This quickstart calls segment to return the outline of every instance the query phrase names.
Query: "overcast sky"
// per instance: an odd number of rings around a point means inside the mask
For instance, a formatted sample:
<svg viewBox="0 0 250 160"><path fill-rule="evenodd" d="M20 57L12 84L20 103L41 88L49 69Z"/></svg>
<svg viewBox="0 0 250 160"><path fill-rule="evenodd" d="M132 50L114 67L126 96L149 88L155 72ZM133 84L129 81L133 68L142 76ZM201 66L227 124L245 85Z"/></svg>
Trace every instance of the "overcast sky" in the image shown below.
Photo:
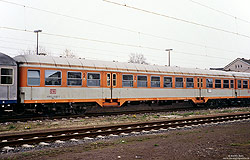
<svg viewBox="0 0 250 160"><path fill-rule="evenodd" d="M69 49L79 57L88 59L127 62L131 53L143 54L150 64L164 65L168 64L168 55L165 49L174 49L171 53L171 65L176 66L198 68L223 67L238 57L250 59L250 0L244 0L149 0L111 0L121 4L126 4L127 7L106 2L102 0L73 0L69 1L55 0L0 0L0 52L7 54L13 57L28 49L34 50L36 46L36 35L33 31L39 29L43 30L39 35L39 45L43 47L54 56L60 56L65 49ZM129 6L153 12L155 14L143 12L135 9L128 8ZM11 4L5 2L15 2ZM156 15L160 14L165 16Z"/></svg>

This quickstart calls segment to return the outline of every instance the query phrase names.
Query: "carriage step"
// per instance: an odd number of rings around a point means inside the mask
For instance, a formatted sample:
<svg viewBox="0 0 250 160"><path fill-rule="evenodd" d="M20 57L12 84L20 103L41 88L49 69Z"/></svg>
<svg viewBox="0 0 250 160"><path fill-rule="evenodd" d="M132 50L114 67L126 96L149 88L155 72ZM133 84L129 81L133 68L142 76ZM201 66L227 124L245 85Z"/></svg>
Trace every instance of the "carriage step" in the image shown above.
<svg viewBox="0 0 250 160"><path fill-rule="evenodd" d="M120 107L119 103L117 102L104 102L103 105L103 107Z"/></svg>

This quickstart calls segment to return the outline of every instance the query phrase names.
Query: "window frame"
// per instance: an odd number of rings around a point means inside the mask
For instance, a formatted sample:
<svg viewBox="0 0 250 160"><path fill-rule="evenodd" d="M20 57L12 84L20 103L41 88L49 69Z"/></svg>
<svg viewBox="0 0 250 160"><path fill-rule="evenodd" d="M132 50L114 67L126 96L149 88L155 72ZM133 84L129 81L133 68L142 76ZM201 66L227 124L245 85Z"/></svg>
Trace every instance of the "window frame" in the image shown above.
<svg viewBox="0 0 250 160"><path fill-rule="evenodd" d="M143 88L147 88L148 86L148 76L146 75L137 75L137 87ZM139 81L146 82L146 86L139 86L139 82L138 84ZM142 77L146 77L146 81L144 80L139 80L139 76Z"/></svg>
<svg viewBox="0 0 250 160"><path fill-rule="evenodd" d="M214 79L212 78L206 78L206 88L209 89L213 88L214 86ZM209 83L207 81L208 79L212 80L212 83ZM212 87L208 86L208 84L211 84L209 85L213 84L212 85Z"/></svg>
<svg viewBox="0 0 250 160"><path fill-rule="evenodd" d="M8 86L13 85L14 85L14 76L15 78L14 74L14 70L15 72L14 68L8 67L1 67L0 70L0 85L7 86L5 85L10 85ZM12 79L12 83L8 84L2 84L2 76L5 77L11 77ZM12 75L2 75L1 72L2 69L11 69L12 71Z"/></svg>
<svg viewBox="0 0 250 160"><path fill-rule="evenodd" d="M40 86L41 84L41 73L40 69L28 69L27 72L27 86ZM39 85L30 85L29 82L29 78L31 77L28 77L29 70L30 71L39 71ZM37 79L38 79L38 78L37 77Z"/></svg>
<svg viewBox="0 0 250 160"><path fill-rule="evenodd" d="M244 89L248 89L248 80L242 80L242 88ZM244 82L247 82L246 86L245 84L244 86ZM244 87L245 86L247 87Z"/></svg>
<svg viewBox="0 0 250 160"><path fill-rule="evenodd" d="M117 85L117 74L116 73L112 73L112 87L116 87ZM115 74L115 79L114 77ZM115 85L114 83L115 81Z"/></svg>
<svg viewBox="0 0 250 160"><path fill-rule="evenodd" d="M169 76L164 76L163 79L163 87L165 88L173 88L173 77ZM165 83L165 78L171 78L171 82L167 82ZM170 83L171 86L169 87L166 85L165 87L165 84L169 83Z"/></svg>
<svg viewBox="0 0 250 160"><path fill-rule="evenodd" d="M154 75L150 77L150 84L151 88L160 88L161 86L161 77L159 76L154 76ZM152 86L152 82L159 82L159 87L157 83L157 86ZM159 78L159 81L152 81L152 78L155 77Z"/></svg>
<svg viewBox="0 0 250 160"><path fill-rule="evenodd" d="M134 87L134 75L132 74L122 74L122 81L122 87L127 87L131 88ZM123 79L124 77L123 76L127 76L126 75L132 76L132 80L125 80ZM133 85L131 86L132 85L128 86L124 86L124 82L128 82L126 81L130 81L130 85L131 84ZM131 83L131 82L132 82L133 83Z"/></svg>
<svg viewBox="0 0 250 160"><path fill-rule="evenodd" d="M187 77L185 78L186 82L186 88L190 88L194 88L194 78L192 77ZM188 82L187 78L188 79L192 79L192 82ZM192 86L190 87L188 87L187 83L188 84L192 84Z"/></svg>
<svg viewBox="0 0 250 160"><path fill-rule="evenodd" d="M175 88L184 88L184 78L182 77L175 77ZM182 78L182 82L178 82L177 83L177 78ZM182 87L177 87L177 85L178 83L182 83Z"/></svg>
<svg viewBox="0 0 250 160"><path fill-rule="evenodd" d="M60 70L45 70L44 73L44 82L45 86L62 86L62 71ZM60 80L60 85L52 85L46 84L46 71L56 71L61 73L61 77L59 78L48 78L51 79L60 79L61 81Z"/></svg>
<svg viewBox="0 0 250 160"><path fill-rule="evenodd" d="M222 88L222 80L221 79L215 79L215 88L220 89L218 88ZM220 81L220 83L216 83L216 81L220 80L218 81ZM220 87L217 87L217 85L220 85Z"/></svg>
<svg viewBox="0 0 250 160"><path fill-rule="evenodd" d="M197 77L197 87L198 89L202 89L203 87L203 78L201 77Z"/></svg>
<svg viewBox="0 0 250 160"><path fill-rule="evenodd" d="M223 79L223 88L227 88L226 89L230 88L230 80L228 79ZM228 81L228 83L225 83L225 81ZM225 87L225 85L228 85L228 87Z"/></svg>
<svg viewBox="0 0 250 160"><path fill-rule="evenodd" d="M230 88L233 89L235 88L234 84L234 80L232 78L230 81Z"/></svg>
<svg viewBox="0 0 250 160"><path fill-rule="evenodd" d="M242 89L242 80L237 80L237 87L238 89ZM240 86L239 88L239 81L241 85Z"/></svg>
<svg viewBox="0 0 250 160"><path fill-rule="evenodd" d="M107 85L106 83L107 87L111 87L111 73L107 73L106 75L107 77L106 82L107 80Z"/></svg>
<svg viewBox="0 0 250 160"><path fill-rule="evenodd" d="M67 86L82 86L83 82L82 83L82 76L83 76L82 72L78 71L67 71ZM68 75L68 73L70 72L79 73L82 75L80 76L81 78L68 78L69 73ZM69 80L69 79L74 80L81 80L81 84L79 85L70 85L68 84Z"/></svg>
<svg viewBox="0 0 250 160"><path fill-rule="evenodd" d="M101 73L99 72L87 72L87 87L101 87ZM89 82L88 84L89 80L98 80L96 79L89 79L89 74L99 74L99 85L94 85L96 86L90 85L89 86Z"/></svg>

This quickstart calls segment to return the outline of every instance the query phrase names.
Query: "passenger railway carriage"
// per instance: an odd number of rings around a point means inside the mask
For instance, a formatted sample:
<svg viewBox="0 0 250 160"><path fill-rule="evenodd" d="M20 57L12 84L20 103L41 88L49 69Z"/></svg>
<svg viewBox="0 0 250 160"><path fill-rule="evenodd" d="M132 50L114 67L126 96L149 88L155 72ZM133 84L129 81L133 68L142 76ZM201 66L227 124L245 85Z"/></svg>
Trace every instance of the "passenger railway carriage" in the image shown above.
<svg viewBox="0 0 250 160"><path fill-rule="evenodd" d="M1 107L10 106L10 104L16 104L17 102L17 65L15 61L10 57L2 53L0 53L0 103Z"/></svg>
<svg viewBox="0 0 250 160"><path fill-rule="evenodd" d="M65 58L37 55L21 55L14 58L19 66L19 90L18 95L21 106L25 109L33 110L36 112L48 111L62 109L66 112L72 110L81 112L86 106L98 104L103 107L108 106L121 106L130 102L138 104L141 103L153 103L167 104L178 101L189 101L195 104L209 104L213 105L217 103L238 103L240 102L249 103L250 95L250 88L249 84L250 74L248 73L216 71L197 69L191 69L176 67L172 67L152 65L145 65L129 63L99 61L95 61L82 59Z"/></svg>

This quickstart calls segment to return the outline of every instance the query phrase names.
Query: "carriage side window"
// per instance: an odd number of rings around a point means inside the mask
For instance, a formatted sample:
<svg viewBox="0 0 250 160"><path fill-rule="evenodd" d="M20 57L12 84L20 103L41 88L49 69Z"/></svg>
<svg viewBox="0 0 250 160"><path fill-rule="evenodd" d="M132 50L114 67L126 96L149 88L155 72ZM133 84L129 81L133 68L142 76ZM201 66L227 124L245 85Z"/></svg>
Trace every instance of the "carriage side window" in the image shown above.
<svg viewBox="0 0 250 160"><path fill-rule="evenodd" d="M168 88L172 88L172 77L164 77L164 87Z"/></svg>
<svg viewBox="0 0 250 160"><path fill-rule="evenodd" d="M147 76L137 76L137 87L147 87Z"/></svg>
<svg viewBox="0 0 250 160"><path fill-rule="evenodd" d="M133 75L123 75L122 84L123 87L133 87Z"/></svg>
<svg viewBox="0 0 250 160"><path fill-rule="evenodd" d="M229 80L223 80L223 88L229 88Z"/></svg>
<svg viewBox="0 0 250 160"><path fill-rule="evenodd" d="M0 80L1 84L13 84L13 69L7 68L1 68L1 82Z"/></svg>
<svg viewBox="0 0 250 160"><path fill-rule="evenodd" d="M72 86L81 86L82 84L82 73L80 72L70 72L70 70L67 74L67 85Z"/></svg>
<svg viewBox="0 0 250 160"><path fill-rule="evenodd" d="M28 70L27 77L27 82L28 86L40 86L40 70Z"/></svg>
<svg viewBox="0 0 250 160"><path fill-rule="evenodd" d="M158 76L151 76L151 87L160 87L160 77Z"/></svg>
<svg viewBox="0 0 250 160"><path fill-rule="evenodd" d="M186 88L194 88L194 83L193 78L186 78Z"/></svg>
<svg viewBox="0 0 250 160"><path fill-rule="evenodd" d="M247 80L243 80L243 88L248 88L248 81Z"/></svg>
<svg viewBox="0 0 250 160"><path fill-rule="evenodd" d="M241 85L242 87L241 83L242 85L241 80L239 80L237 82L238 84L238 88L242 88Z"/></svg>
<svg viewBox="0 0 250 160"><path fill-rule="evenodd" d="M215 88L221 88L221 80L219 79L215 79Z"/></svg>
<svg viewBox="0 0 250 160"><path fill-rule="evenodd" d="M175 80L175 87L178 88L183 88L183 78L179 77L176 77Z"/></svg>
<svg viewBox="0 0 250 160"><path fill-rule="evenodd" d="M61 81L62 77L61 71L49 70L45 70L45 85L61 85Z"/></svg>
<svg viewBox="0 0 250 160"><path fill-rule="evenodd" d="M87 73L87 86L95 86L99 87L100 85L100 73Z"/></svg>
<svg viewBox="0 0 250 160"><path fill-rule="evenodd" d="M234 88L234 80L230 80L230 87L233 88Z"/></svg>
<svg viewBox="0 0 250 160"><path fill-rule="evenodd" d="M207 78L206 81L206 88L213 88L213 79L211 78Z"/></svg>

